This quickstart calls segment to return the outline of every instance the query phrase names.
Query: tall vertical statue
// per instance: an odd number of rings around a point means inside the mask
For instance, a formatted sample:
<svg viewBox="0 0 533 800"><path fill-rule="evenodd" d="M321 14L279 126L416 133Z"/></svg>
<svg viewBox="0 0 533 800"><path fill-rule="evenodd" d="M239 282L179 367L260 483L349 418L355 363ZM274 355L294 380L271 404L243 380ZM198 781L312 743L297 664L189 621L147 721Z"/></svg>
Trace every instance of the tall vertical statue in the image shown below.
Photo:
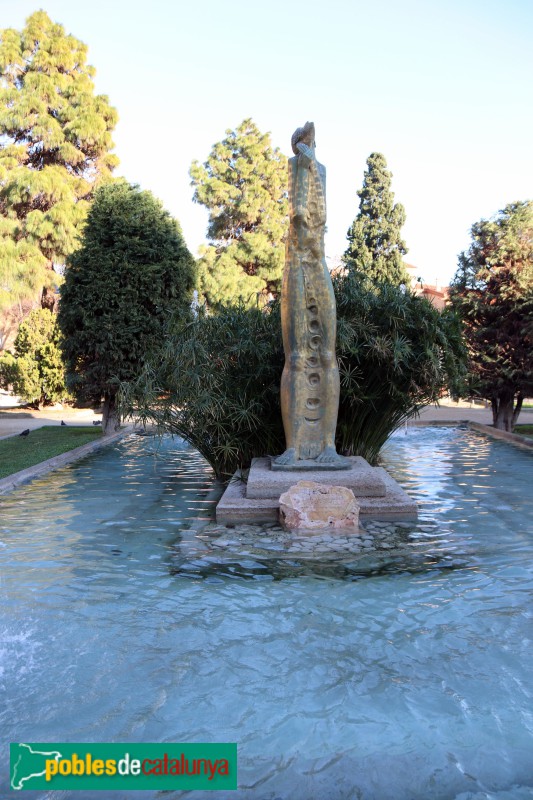
<svg viewBox="0 0 533 800"><path fill-rule="evenodd" d="M336 453L335 438L339 400L339 373L335 350L336 328L336 307L332 284L325 258L324 237L326 218L326 201L325 196L326 168L317 162L315 155L315 131L313 123L307 122L304 127L296 129L291 141L294 157L289 160L289 193L290 225L281 297L282 328L285 362L281 383L281 407L286 440L286 452L272 460L272 469L342 469L350 467L350 461Z"/></svg>

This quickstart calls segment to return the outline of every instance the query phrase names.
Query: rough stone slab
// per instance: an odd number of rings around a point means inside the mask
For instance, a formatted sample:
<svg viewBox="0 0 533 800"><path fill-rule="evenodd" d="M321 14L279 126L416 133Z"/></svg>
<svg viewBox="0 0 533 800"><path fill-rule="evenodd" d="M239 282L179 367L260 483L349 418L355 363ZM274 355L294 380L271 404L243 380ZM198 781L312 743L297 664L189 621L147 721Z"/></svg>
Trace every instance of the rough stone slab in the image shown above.
<svg viewBox="0 0 533 800"><path fill-rule="evenodd" d="M370 466L366 460L360 457L351 457L352 468L348 470L328 471L305 471L305 480L336 486L343 486L351 489L356 497L374 497L385 496L386 489L381 470ZM247 499L260 499L273 498L277 499L293 485L297 482L294 472L280 471L271 471L269 458L258 458L253 460L249 473L246 494Z"/></svg>
<svg viewBox="0 0 533 800"><path fill-rule="evenodd" d="M245 493L246 485L239 477L239 473L235 473L235 479L230 482L216 508L216 523L228 525L243 524L259 524L271 522L278 523L279 498L261 498L253 499L247 498ZM417 518L417 504L383 468L374 468L378 471L387 491L383 497L357 497L360 508L360 517L364 518L387 521L413 520Z"/></svg>
<svg viewBox="0 0 533 800"><path fill-rule="evenodd" d="M359 506L351 489L341 486L334 486L305 480L301 480L286 492L282 494L279 501L280 505L279 513L282 526L287 530L334 530L342 529L353 532L358 532Z"/></svg>

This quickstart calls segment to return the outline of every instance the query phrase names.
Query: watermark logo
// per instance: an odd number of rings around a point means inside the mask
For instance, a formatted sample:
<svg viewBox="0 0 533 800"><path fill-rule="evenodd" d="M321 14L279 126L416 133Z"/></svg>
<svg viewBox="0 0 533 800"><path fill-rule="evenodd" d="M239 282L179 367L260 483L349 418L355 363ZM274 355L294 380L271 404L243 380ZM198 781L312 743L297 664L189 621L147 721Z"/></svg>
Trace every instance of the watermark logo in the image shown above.
<svg viewBox="0 0 533 800"><path fill-rule="evenodd" d="M237 745L233 743L92 743L53 743L11 743L10 748L10 785L12 790L75 790L79 789L106 790L132 789L179 790L237 790Z"/></svg>

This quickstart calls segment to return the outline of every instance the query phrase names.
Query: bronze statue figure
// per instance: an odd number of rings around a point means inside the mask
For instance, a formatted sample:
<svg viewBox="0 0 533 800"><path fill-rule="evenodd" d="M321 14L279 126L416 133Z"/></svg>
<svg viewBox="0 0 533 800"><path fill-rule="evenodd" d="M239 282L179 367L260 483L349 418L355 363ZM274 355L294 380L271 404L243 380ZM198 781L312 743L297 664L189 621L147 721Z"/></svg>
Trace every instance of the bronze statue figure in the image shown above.
<svg viewBox="0 0 533 800"><path fill-rule="evenodd" d="M315 132L313 123L308 122L293 134L291 143L295 156L289 160L289 191L290 225L282 287L281 308L285 363L281 383L281 407L286 440L286 451L272 462L272 469L325 468L332 469L349 468L351 462L336 453L335 438L339 399L339 373L335 350L336 328L336 307L332 284L325 258L324 233L326 220L325 169L315 158Z"/></svg>

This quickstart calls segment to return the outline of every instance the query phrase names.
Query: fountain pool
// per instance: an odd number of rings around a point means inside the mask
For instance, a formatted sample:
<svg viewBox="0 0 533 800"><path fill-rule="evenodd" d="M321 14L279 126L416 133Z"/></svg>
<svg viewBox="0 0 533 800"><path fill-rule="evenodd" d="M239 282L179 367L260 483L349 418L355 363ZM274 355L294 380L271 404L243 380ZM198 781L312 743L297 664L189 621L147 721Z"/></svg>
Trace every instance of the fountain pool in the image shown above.
<svg viewBox="0 0 533 800"><path fill-rule="evenodd" d="M0 498L0 659L1 787L8 793L8 741L92 742L235 741L239 747L239 791L227 796L263 800L452 800L522 800L533 797L533 455L466 429L412 428L393 436L386 448L384 464L421 505L420 520L408 530L405 549L334 566L296 560L282 572L251 569L244 558L234 569L182 570L181 531L213 510L211 470L193 450L175 440L165 440L154 457L154 440L135 437ZM102 792L27 793L51 800L102 798ZM169 792L165 797L193 800L213 794ZM144 791L138 796L150 800L160 795ZM117 791L115 798L136 797Z"/></svg>

